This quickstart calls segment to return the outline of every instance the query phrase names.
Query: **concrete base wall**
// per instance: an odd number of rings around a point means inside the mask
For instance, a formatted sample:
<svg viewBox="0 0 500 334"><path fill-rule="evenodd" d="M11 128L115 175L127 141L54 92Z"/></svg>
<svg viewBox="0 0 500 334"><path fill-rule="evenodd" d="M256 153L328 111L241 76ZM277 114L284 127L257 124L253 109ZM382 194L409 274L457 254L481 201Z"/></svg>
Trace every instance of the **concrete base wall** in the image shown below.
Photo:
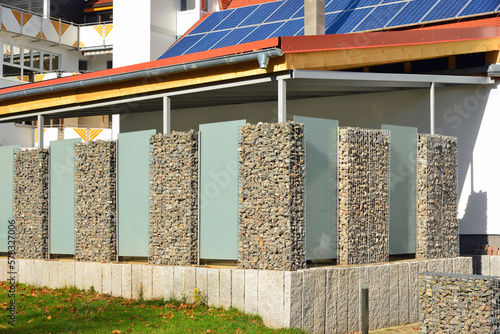
<svg viewBox="0 0 500 334"><path fill-rule="evenodd" d="M471 258L473 259L473 272L475 275L494 276L500 276L500 256L488 255L475 255Z"/></svg>
<svg viewBox="0 0 500 334"><path fill-rule="evenodd" d="M336 266L295 271L279 271L207 268L203 267L159 266L143 264L106 263L42 260L16 260L18 266L17 282L53 288L74 287L88 290L92 285L96 291L126 298L138 298L141 294L145 299L160 298L186 298L189 302L195 287L204 293L210 306L226 308L235 307L244 312L260 315L267 326L300 328L313 333L346 333L360 330L361 287L368 284L370 299L370 329L399 325L418 321L418 273L437 272L472 274L472 258L468 257L415 261L405 261L353 267ZM8 280L7 259L3 257L0 261L0 281Z"/></svg>

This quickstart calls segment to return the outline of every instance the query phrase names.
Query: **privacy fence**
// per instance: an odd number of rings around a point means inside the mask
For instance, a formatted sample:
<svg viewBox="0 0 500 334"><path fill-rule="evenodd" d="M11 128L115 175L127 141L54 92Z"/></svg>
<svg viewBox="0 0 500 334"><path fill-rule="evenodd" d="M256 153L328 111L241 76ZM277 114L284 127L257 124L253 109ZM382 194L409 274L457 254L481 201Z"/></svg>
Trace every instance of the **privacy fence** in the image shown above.
<svg viewBox="0 0 500 334"><path fill-rule="evenodd" d="M0 147L0 199L0 252L7 252L7 221L14 219L17 233L16 250L20 257L32 259L49 258L51 254L73 255L77 260L108 262L127 257L148 257L151 264L188 265L210 260L235 260L240 268L294 270L305 268L308 260L336 259L342 265L386 262L391 254L416 254L417 258L442 258L458 256L457 189L457 144L455 138L433 135L418 135L415 128L384 125L381 130L338 127L338 122L333 120L298 117L292 123L247 125L245 120L201 125L199 131L156 136L153 130L120 134L117 141L100 141L87 144L69 140L53 142L49 151L21 150L17 147Z"/></svg>

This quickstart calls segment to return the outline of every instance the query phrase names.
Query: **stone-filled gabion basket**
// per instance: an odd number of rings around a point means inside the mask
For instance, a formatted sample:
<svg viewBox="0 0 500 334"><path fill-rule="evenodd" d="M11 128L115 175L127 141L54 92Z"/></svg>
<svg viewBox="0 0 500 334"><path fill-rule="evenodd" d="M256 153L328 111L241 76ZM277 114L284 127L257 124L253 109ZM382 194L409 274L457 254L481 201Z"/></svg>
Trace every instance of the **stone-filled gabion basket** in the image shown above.
<svg viewBox="0 0 500 334"><path fill-rule="evenodd" d="M151 137L150 144L150 224L149 260L152 264L173 265L183 265L196 264L198 260L198 144L198 133L193 131L187 132L173 133L169 135L163 135L159 134Z"/></svg>
<svg viewBox="0 0 500 334"><path fill-rule="evenodd" d="M47 149L37 149L35 150L19 151L15 154L14 161L14 191L13 206L15 225L15 248L16 256L20 258L33 259L45 259L49 257L48 240L49 227L48 218L49 197L48 192L48 162L49 154Z"/></svg>
<svg viewBox="0 0 500 334"><path fill-rule="evenodd" d="M338 227L337 260L339 264L361 264L387 262L389 258L389 222L390 136L389 131L355 128L339 128L338 151Z"/></svg>
<svg viewBox="0 0 500 334"><path fill-rule="evenodd" d="M419 313L420 333L446 333L467 334L500 333L500 278L487 276L432 273L424 273L419 276Z"/></svg>
<svg viewBox="0 0 500 334"><path fill-rule="evenodd" d="M81 261L111 262L117 260L116 191L116 141L95 141L88 143L79 143L75 145L75 259Z"/></svg>
<svg viewBox="0 0 500 334"><path fill-rule="evenodd" d="M304 124L290 122L283 124L269 124L245 125L240 129L239 152L239 183L239 250L240 258L238 262L238 268L260 269L297 270L305 267L304 180L305 175L304 152Z"/></svg>
<svg viewBox="0 0 500 334"><path fill-rule="evenodd" d="M417 185L418 192L417 213L417 258L426 258L430 259L452 257L459 256L459 243L457 195L457 138L439 135L419 134L418 140Z"/></svg>

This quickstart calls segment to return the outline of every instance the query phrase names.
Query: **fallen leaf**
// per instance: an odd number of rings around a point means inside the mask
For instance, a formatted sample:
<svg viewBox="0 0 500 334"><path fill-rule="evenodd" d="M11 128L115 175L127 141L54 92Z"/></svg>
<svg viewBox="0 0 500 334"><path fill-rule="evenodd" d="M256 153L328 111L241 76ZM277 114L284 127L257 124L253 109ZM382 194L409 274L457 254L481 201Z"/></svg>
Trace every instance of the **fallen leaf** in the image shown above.
<svg viewBox="0 0 500 334"><path fill-rule="evenodd" d="M119 330L115 330L113 331L112 332L112 333L119 334L123 333L123 332Z"/></svg>

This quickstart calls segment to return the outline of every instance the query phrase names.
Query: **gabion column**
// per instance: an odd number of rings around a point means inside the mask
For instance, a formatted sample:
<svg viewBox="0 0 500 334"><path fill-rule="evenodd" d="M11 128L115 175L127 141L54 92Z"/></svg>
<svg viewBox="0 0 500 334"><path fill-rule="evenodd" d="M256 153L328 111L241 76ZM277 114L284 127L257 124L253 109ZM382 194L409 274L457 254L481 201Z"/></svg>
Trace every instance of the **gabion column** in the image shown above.
<svg viewBox="0 0 500 334"><path fill-rule="evenodd" d="M15 225L15 234L16 238L15 243L16 257L30 259L44 259L49 257L48 242L48 161L49 154L47 149L36 149L38 150L20 151L15 154L14 161L14 193L13 206Z"/></svg>
<svg viewBox="0 0 500 334"><path fill-rule="evenodd" d="M117 260L116 195L116 142L110 141L97 141L77 144L75 148L75 259L81 261L111 262Z"/></svg>
<svg viewBox="0 0 500 334"><path fill-rule="evenodd" d="M337 263L342 264L361 264L385 262L389 260L389 204L390 136L388 132L383 130L371 130L356 128L339 128L338 153L338 240Z"/></svg>
<svg viewBox="0 0 500 334"><path fill-rule="evenodd" d="M447 333L468 334L499 333L500 329L500 279L496 277L470 275L425 273L419 276L419 313L420 333Z"/></svg>
<svg viewBox="0 0 500 334"><path fill-rule="evenodd" d="M239 156L240 169L239 174L240 183L239 196L239 250L240 258L238 262L239 268L293 270L305 268L304 192L304 126L294 122L283 124L264 124L243 126L240 131Z"/></svg>
<svg viewBox="0 0 500 334"><path fill-rule="evenodd" d="M418 191L417 214L417 258L427 258L432 259L436 258L455 257L459 255L459 239L457 213L457 138L438 135L419 134L418 143L417 186Z"/></svg>
<svg viewBox="0 0 500 334"><path fill-rule="evenodd" d="M183 265L196 264L198 260L198 132L191 131L184 133L173 133L169 135L156 135L151 138L150 163L150 239L149 250L150 262L154 264L175 265Z"/></svg>

